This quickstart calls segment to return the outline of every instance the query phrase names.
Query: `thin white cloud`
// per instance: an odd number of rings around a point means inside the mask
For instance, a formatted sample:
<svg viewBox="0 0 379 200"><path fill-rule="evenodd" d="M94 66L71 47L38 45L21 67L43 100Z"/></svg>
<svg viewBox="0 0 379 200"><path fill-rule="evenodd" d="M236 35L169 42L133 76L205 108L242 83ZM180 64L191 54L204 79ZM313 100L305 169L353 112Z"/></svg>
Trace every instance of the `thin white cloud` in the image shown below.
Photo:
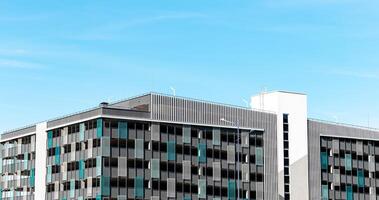
<svg viewBox="0 0 379 200"><path fill-rule="evenodd" d="M45 68L45 66L41 64L33 62L22 61L18 60L2 59L0 59L0 69L4 68L13 69L41 69Z"/></svg>
<svg viewBox="0 0 379 200"><path fill-rule="evenodd" d="M368 71L350 70L330 70L326 73L330 74L342 76L346 76L358 78L369 79L379 79L379 71Z"/></svg>
<svg viewBox="0 0 379 200"><path fill-rule="evenodd" d="M206 15L200 13L190 12L185 13L175 13L163 14L149 17L137 18L115 22L108 23L102 26L101 25L95 28L81 34L74 34L68 37L70 39L85 40L110 40L114 39L117 34L129 28L134 28L140 26L148 25L150 24L169 21L176 20L184 20L202 18L206 17Z"/></svg>
<svg viewBox="0 0 379 200"><path fill-rule="evenodd" d="M28 51L24 49L0 49L0 55L9 56L14 56L27 55L31 53L31 52Z"/></svg>

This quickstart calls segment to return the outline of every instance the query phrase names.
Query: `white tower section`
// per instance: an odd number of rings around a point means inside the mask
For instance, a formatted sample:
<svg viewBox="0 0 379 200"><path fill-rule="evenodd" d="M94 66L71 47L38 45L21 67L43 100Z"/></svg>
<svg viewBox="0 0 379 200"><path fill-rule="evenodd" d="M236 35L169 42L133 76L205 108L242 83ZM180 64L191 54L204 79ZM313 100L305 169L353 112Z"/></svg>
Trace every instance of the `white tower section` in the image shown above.
<svg viewBox="0 0 379 200"><path fill-rule="evenodd" d="M47 122L43 122L36 125L36 149L35 166L36 170L35 171L35 195L34 199L38 200L42 200L45 199L46 191L46 170L47 148Z"/></svg>
<svg viewBox="0 0 379 200"><path fill-rule="evenodd" d="M278 148L277 146L278 154L278 189L280 197L284 197L284 164L283 119L283 114L288 114L289 134L288 132L289 153L290 195L291 200L309 200L308 185L308 149L307 126L307 96L304 94L278 91L276 92L262 93L251 98L251 108L260 109L271 111L277 113L277 140Z"/></svg>

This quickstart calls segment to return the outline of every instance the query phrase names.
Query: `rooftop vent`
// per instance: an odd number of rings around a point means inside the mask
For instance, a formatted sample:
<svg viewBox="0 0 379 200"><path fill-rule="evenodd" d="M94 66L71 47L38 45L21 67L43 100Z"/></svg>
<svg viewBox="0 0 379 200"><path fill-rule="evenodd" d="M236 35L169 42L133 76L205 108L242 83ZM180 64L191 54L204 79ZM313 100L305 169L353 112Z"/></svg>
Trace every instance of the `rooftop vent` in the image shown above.
<svg viewBox="0 0 379 200"><path fill-rule="evenodd" d="M99 105L99 107L108 107L109 103L107 102L101 102Z"/></svg>

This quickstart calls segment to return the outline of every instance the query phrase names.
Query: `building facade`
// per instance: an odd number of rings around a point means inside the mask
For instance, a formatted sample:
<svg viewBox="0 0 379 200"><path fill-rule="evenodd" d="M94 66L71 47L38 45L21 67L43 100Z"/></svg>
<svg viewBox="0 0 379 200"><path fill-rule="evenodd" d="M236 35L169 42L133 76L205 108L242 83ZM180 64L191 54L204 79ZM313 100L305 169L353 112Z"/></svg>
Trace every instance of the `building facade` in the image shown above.
<svg viewBox="0 0 379 200"><path fill-rule="evenodd" d="M103 103L98 107L74 114L50 120L2 134L0 142L1 157L0 161L0 199L46 200L151 199L210 199L214 200L241 199L265 199L269 200L286 199L379 199L377 189L376 168L379 172L379 154L378 131L374 130L324 122L307 118L307 100L304 94L284 92L263 93L252 98L252 109L159 94L151 93L109 104Z"/></svg>
<svg viewBox="0 0 379 200"><path fill-rule="evenodd" d="M2 199L154 199L274 199L277 182L275 173L276 159L275 140L270 139L276 135L276 115L269 112L254 111L249 109L156 94L148 94L112 104L103 104L99 107L83 112L45 122L22 129L3 134L1 140L2 150L12 154L3 154ZM25 143L23 137L34 139L28 147L32 155L25 158L31 160L25 173L22 168L9 169L9 159L13 163L24 163L25 155L13 150L20 143ZM24 178L17 175L27 173L28 180L19 186L14 183ZM12 175L11 181L5 176Z"/></svg>

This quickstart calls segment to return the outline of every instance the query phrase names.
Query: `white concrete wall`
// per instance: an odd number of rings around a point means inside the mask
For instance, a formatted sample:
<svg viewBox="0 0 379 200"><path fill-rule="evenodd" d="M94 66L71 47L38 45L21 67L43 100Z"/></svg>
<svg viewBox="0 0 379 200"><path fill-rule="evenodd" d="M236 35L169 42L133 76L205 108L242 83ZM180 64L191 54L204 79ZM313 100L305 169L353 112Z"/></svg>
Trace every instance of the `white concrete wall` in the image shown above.
<svg viewBox="0 0 379 200"><path fill-rule="evenodd" d="M283 143L283 114L285 113L289 115L289 148L290 170L290 191L291 199L296 200L308 200L308 154L307 123L307 96L303 94L284 92L277 92L263 93L251 98L251 104L252 108L272 111L277 113L277 130L278 168L278 188L280 196L284 194L284 181L283 174L284 166ZM294 163L297 163L296 167L290 168Z"/></svg>
<svg viewBox="0 0 379 200"><path fill-rule="evenodd" d="M46 189L46 170L47 148L47 132L46 134L47 126L47 122L43 122L36 125L36 143L35 174L35 198L33 198L37 200L41 200L45 199Z"/></svg>

